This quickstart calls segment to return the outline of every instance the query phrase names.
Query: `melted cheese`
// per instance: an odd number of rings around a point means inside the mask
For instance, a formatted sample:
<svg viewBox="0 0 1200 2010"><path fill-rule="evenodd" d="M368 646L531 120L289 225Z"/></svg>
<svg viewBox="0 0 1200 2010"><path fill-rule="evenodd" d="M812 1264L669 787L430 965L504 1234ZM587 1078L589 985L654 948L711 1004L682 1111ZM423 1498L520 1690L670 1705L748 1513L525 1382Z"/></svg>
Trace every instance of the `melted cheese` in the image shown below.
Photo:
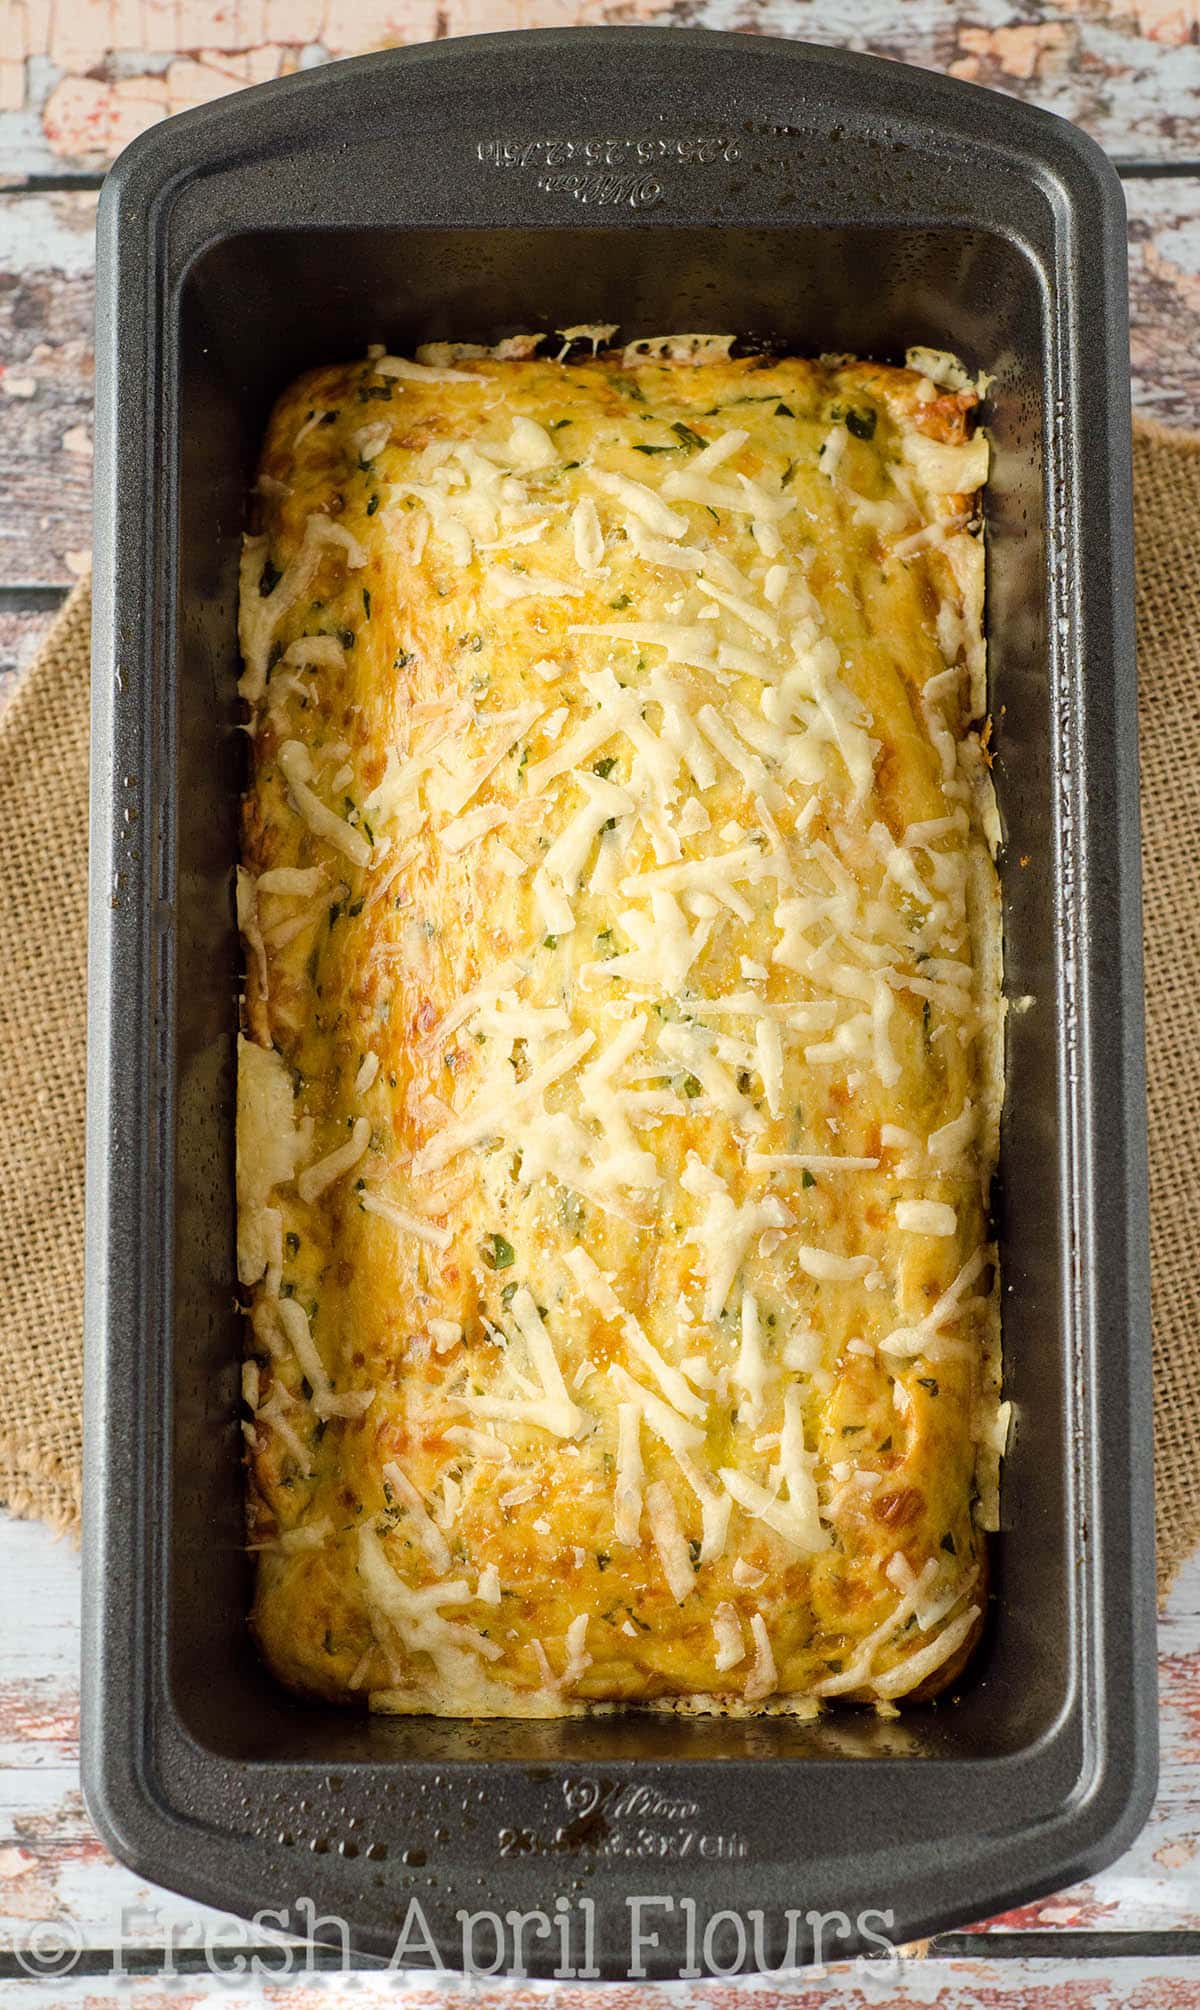
<svg viewBox="0 0 1200 2010"><path fill-rule="evenodd" d="M678 337L594 355L519 338L491 352L457 344L311 373L272 420L258 494L263 524L243 553L241 627L254 762L238 891L250 1039L240 1050L238 1273L251 1301L244 1390L260 1640L284 1679L334 1701L360 1695L379 1711L551 1715L627 1701L726 1709L809 1708L823 1695L890 1700L952 1671L979 1624L982 1549L971 1484L990 1519L1007 1417L998 1397L984 1197L995 1144L992 818L970 712L982 699L981 554L972 530L987 444L964 425L970 394L875 365L728 359L728 343Z"/></svg>

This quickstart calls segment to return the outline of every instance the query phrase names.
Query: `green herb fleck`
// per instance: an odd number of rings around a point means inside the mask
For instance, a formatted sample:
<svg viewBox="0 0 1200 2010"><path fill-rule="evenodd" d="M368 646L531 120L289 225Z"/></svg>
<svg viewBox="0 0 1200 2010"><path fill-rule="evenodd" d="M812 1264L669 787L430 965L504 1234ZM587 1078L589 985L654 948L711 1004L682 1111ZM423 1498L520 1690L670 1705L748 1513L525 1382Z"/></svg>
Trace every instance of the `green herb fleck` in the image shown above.
<svg viewBox="0 0 1200 2010"><path fill-rule="evenodd" d="M582 1234L586 1221L586 1209L579 1195L568 1189L562 1189L559 1201L559 1211L564 1226L571 1235L578 1237Z"/></svg>
<svg viewBox="0 0 1200 2010"><path fill-rule="evenodd" d="M608 779L617 764L617 756L608 756L595 763L593 771L603 779Z"/></svg>
<svg viewBox="0 0 1200 2010"><path fill-rule="evenodd" d="M690 1100L702 1094L702 1084L694 1074L688 1074L683 1078L682 1085L683 1092Z"/></svg>
<svg viewBox="0 0 1200 2010"><path fill-rule="evenodd" d="M282 572L269 558L264 565L260 575L259 590L261 597L269 597L282 576Z"/></svg>
<svg viewBox="0 0 1200 2010"><path fill-rule="evenodd" d="M623 593L618 596L609 602L609 607L616 611L621 611L627 608L630 604L630 595Z"/></svg>
<svg viewBox="0 0 1200 2010"><path fill-rule="evenodd" d="M785 403L781 402L775 406L775 416L795 417L794 410Z"/></svg>
<svg viewBox="0 0 1200 2010"><path fill-rule="evenodd" d="M515 1261L515 1251L511 1243L503 1236L498 1233L493 1233L482 1247L483 1259L488 1268L497 1271L511 1267Z"/></svg>
<svg viewBox="0 0 1200 2010"><path fill-rule="evenodd" d="M550 934L545 937L543 943L543 947L549 950L553 950L557 948L558 944L558 936Z"/></svg>
<svg viewBox="0 0 1200 2010"><path fill-rule="evenodd" d="M926 1389L932 1397L937 1397L939 1393L939 1385L936 1379L932 1377L917 1377L918 1385Z"/></svg>
<svg viewBox="0 0 1200 2010"><path fill-rule="evenodd" d="M845 419L846 428L853 436L862 441L869 441L874 437L877 424L877 413L872 407L859 410L851 409L846 412Z"/></svg>
<svg viewBox="0 0 1200 2010"><path fill-rule="evenodd" d="M377 491L371 495L368 502L366 512L367 516L370 517L376 513L380 505L380 497Z"/></svg>
<svg viewBox="0 0 1200 2010"><path fill-rule="evenodd" d="M953 1556L957 1555L956 1545L952 1532L947 1532L942 1537L940 1543L940 1548L945 1552Z"/></svg>
<svg viewBox="0 0 1200 2010"><path fill-rule="evenodd" d="M817 1183L815 1177L809 1168L806 1167L802 1169L802 1188L807 1189L815 1187Z"/></svg>
<svg viewBox="0 0 1200 2010"><path fill-rule="evenodd" d="M782 475L780 484L781 490L789 486L795 474L798 464L797 460L791 460L787 465Z"/></svg>
<svg viewBox="0 0 1200 2010"><path fill-rule="evenodd" d="M362 590L362 599L365 617L369 620L371 617L371 595L369 589L364 587Z"/></svg>
<svg viewBox="0 0 1200 2010"><path fill-rule="evenodd" d="M393 664L394 669L402 669L408 667L414 659L413 653L402 648L396 652Z"/></svg>
<svg viewBox="0 0 1200 2010"><path fill-rule="evenodd" d="M683 444L701 450L708 446L706 440L682 421L672 422L671 429Z"/></svg>

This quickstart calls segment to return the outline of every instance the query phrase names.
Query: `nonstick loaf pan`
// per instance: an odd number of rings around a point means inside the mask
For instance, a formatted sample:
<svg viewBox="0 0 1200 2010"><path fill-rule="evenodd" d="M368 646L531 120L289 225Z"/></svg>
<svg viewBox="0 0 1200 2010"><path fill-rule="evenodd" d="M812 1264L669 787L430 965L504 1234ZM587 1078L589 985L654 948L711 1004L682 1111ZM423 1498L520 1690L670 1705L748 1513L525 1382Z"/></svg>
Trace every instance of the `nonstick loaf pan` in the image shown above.
<svg viewBox="0 0 1200 2010"><path fill-rule="evenodd" d="M1124 208L1113 168L1079 131L1023 104L893 64L780 41L651 29L521 33L398 50L298 75L170 120L135 142L111 174L101 203L88 1171L85 1785L91 1813L116 1854L151 1879L243 1914L311 1901L365 1953L391 1955L407 1922L413 1960L609 1976L763 1968L910 1938L1059 1888L1115 1857L1143 1821L1155 1784L1154 1592ZM991 377L988 616L1009 996L1008 1089L997 1200L1007 1389L1016 1409L985 1645L952 1698L887 1721L848 1708L811 1723L615 1714L551 1723L368 1719L298 1703L272 1683L246 1631L232 1165L238 946L230 888L243 760L235 690L237 558L256 450L272 399L302 369L364 350L616 321L625 337L700 328L791 348L898 360L910 343L950 348Z"/></svg>

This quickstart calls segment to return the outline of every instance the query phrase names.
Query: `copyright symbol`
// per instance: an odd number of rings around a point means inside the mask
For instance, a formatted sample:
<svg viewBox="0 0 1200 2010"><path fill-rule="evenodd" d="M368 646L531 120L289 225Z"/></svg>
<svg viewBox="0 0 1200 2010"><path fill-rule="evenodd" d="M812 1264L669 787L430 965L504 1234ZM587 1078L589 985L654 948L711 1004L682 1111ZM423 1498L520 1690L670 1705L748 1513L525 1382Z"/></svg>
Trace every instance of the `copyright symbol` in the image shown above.
<svg viewBox="0 0 1200 2010"><path fill-rule="evenodd" d="M74 1971L83 1952L83 1936L78 1926L67 1920L35 1922L17 1940L14 1951L18 1965L28 1977L37 1979L66 1977Z"/></svg>

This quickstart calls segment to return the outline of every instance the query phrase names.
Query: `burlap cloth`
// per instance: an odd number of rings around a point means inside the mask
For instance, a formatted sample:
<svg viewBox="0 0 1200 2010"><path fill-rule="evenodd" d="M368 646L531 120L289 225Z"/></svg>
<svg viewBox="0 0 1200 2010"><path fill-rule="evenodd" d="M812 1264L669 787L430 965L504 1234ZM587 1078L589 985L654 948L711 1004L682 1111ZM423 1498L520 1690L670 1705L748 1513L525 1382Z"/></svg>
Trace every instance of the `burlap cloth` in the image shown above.
<svg viewBox="0 0 1200 2010"><path fill-rule="evenodd" d="M0 1162L0 1382L6 1394L0 1438L0 1498L17 1514L42 1518L61 1531L78 1528L81 1493L80 1457L88 700L90 597L86 583L74 591L0 718ZM1160 1591L1200 1538L1200 1188L1194 1169L1200 1113L1200 763L1189 756L1188 723L1200 705L1200 578L1194 552L1200 517L1200 436L1171 433L1142 423L1135 438L1135 496L1149 1050L1156 1458Z"/></svg>

